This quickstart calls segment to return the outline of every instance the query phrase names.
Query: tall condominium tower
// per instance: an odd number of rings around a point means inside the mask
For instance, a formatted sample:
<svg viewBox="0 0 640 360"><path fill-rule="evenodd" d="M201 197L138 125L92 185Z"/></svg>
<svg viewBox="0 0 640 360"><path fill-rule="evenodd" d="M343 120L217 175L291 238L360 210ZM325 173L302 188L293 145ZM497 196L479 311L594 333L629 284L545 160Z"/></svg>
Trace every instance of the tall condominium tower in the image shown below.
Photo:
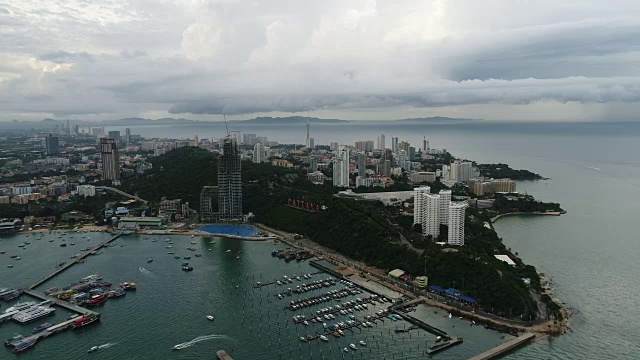
<svg viewBox="0 0 640 360"><path fill-rule="evenodd" d="M382 150L386 149L385 148L385 136L384 134L380 134L377 138L377 149Z"/></svg>
<svg viewBox="0 0 640 360"><path fill-rule="evenodd" d="M221 220L226 220L237 219L243 216L242 206L241 160L237 143L232 138L226 137L223 142L223 154L218 161L218 197L219 215Z"/></svg>
<svg viewBox="0 0 640 360"><path fill-rule="evenodd" d="M103 175L103 179L115 181L119 181L120 177L119 157L116 140L111 138L101 138L100 141L101 152L101 156Z"/></svg>
<svg viewBox="0 0 640 360"><path fill-rule="evenodd" d="M306 127L306 140L305 145L307 149L309 149L313 146L311 146L310 131L310 124L307 120Z"/></svg>
<svg viewBox="0 0 640 360"><path fill-rule="evenodd" d="M440 190L439 194L440 196L440 203L439 207L440 215L440 224L447 225L449 216L449 206L451 202L451 194L452 194L451 190Z"/></svg>
<svg viewBox="0 0 640 360"><path fill-rule="evenodd" d="M366 157L364 153L358 153L358 160L357 164L358 176L362 177L366 177Z"/></svg>
<svg viewBox="0 0 640 360"><path fill-rule="evenodd" d="M423 195L430 193L430 186L423 186L414 189L414 219L413 224L422 223L422 210L423 204L425 200Z"/></svg>
<svg viewBox="0 0 640 360"><path fill-rule="evenodd" d="M465 210L467 206L466 202L458 202L449 204L448 234L448 244L460 246L464 245Z"/></svg>
<svg viewBox="0 0 640 360"><path fill-rule="evenodd" d="M349 187L349 150L343 146L340 146L337 150L333 165L333 185L337 187Z"/></svg>
<svg viewBox="0 0 640 360"><path fill-rule="evenodd" d="M392 142L392 146L391 148L392 152L395 152L397 150L398 144L398 137L393 137L391 138Z"/></svg>
<svg viewBox="0 0 640 360"><path fill-rule="evenodd" d="M47 155L55 155L59 154L59 140L57 136L54 136L51 134L45 138L45 143L46 151Z"/></svg>
<svg viewBox="0 0 640 360"><path fill-rule="evenodd" d="M423 205L421 210L422 222L422 231L424 237L430 235L434 238L437 238L440 234L440 226L439 211L440 195L434 194L425 193L423 196Z"/></svg>

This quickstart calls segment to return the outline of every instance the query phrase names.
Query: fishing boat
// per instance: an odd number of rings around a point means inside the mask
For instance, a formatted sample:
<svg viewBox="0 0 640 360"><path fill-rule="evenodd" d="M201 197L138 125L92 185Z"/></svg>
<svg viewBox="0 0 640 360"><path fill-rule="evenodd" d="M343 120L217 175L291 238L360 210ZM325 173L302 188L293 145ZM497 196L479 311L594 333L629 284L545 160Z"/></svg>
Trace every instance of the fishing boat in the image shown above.
<svg viewBox="0 0 640 360"><path fill-rule="evenodd" d="M90 299L85 302L86 305L91 305L93 306L98 305L105 302L107 299L105 295L99 294L101 295L95 295Z"/></svg>
<svg viewBox="0 0 640 360"><path fill-rule="evenodd" d="M12 268L15 266L11 264L8 264L7 266L8 268Z"/></svg>
<svg viewBox="0 0 640 360"><path fill-rule="evenodd" d="M73 322L73 329L77 329L78 328L83 327L101 319L99 314L95 315L91 314L89 315L85 315L75 318Z"/></svg>
<svg viewBox="0 0 640 360"><path fill-rule="evenodd" d="M169 251L171 252L168 252L166 253L172 255L176 253L173 251Z"/></svg>

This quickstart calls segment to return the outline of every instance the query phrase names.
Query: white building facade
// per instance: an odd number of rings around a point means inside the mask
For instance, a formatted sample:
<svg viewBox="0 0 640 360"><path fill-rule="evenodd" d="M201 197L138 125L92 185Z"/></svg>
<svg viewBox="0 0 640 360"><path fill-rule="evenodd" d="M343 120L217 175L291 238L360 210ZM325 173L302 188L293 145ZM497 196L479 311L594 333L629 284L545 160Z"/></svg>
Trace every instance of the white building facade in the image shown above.
<svg viewBox="0 0 640 360"><path fill-rule="evenodd" d="M452 193L451 190L440 190L439 194L440 198L439 210L440 224L447 225L449 217L449 206L451 202L451 197Z"/></svg>
<svg viewBox="0 0 640 360"><path fill-rule="evenodd" d="M337 187L349 187L349 150L343 146L340 146L337 151L333 166L333 185Z"/></svg>
<svg viewBox="0 0 640 360"><path fill-rule="evenodd" d="M440 234L440 222L439 215L440 195L436 194L425 193L423 196L423 205L421 210L422 222L422 230L423 236L427 236L431 235L433 238L437 238Z"/></svg>
<svg viewBox="0 0 640 360"><path fill-rule="evenodd" d="M449 205L448 233L448 244L450 245L463 246L465 238L464 234L465 220L465 211L467 207L467 202L456 202Z"/></svg>
<svg viewBox="0 0 640 360"><path fill-rule="evenodd" d="M413 224L422 223L422 210L424 202L424 194L430 194L430 186L423 186L414 189L414 219Z"/></svg>

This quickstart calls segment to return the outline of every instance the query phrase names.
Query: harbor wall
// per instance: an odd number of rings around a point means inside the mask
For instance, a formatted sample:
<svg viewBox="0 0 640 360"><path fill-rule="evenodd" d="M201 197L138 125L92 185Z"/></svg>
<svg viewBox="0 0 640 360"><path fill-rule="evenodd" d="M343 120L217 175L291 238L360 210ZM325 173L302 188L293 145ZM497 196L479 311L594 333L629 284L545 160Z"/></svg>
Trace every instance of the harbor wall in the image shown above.
<svg viewBox="0 0 640 360"><path fill-rule="evenodd" d="M467 360L485 360L494 359L503 355L531 341L535 338L535 334L531 333L526 333L516 338L499 345L493 348L478 355L472 357Z"/></svg>

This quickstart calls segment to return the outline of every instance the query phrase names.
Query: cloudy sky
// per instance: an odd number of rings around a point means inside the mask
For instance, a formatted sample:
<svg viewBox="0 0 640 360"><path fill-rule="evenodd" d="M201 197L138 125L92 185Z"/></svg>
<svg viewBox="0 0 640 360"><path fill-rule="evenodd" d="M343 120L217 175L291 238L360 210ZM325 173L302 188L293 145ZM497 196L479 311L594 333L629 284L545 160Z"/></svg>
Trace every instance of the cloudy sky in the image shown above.
<svg viewBox="0 0 640 360"><path fill-rule="evenodd" d="M388 119L439 115L504 120L640 120L640 0L320 0L255 0L0 0L0 120L38 120L43 118L106 119L137 116L150 118L173 117L219 120L223 112L238 120L259 115L284 116L292 114L350 119Z"/></svg>

